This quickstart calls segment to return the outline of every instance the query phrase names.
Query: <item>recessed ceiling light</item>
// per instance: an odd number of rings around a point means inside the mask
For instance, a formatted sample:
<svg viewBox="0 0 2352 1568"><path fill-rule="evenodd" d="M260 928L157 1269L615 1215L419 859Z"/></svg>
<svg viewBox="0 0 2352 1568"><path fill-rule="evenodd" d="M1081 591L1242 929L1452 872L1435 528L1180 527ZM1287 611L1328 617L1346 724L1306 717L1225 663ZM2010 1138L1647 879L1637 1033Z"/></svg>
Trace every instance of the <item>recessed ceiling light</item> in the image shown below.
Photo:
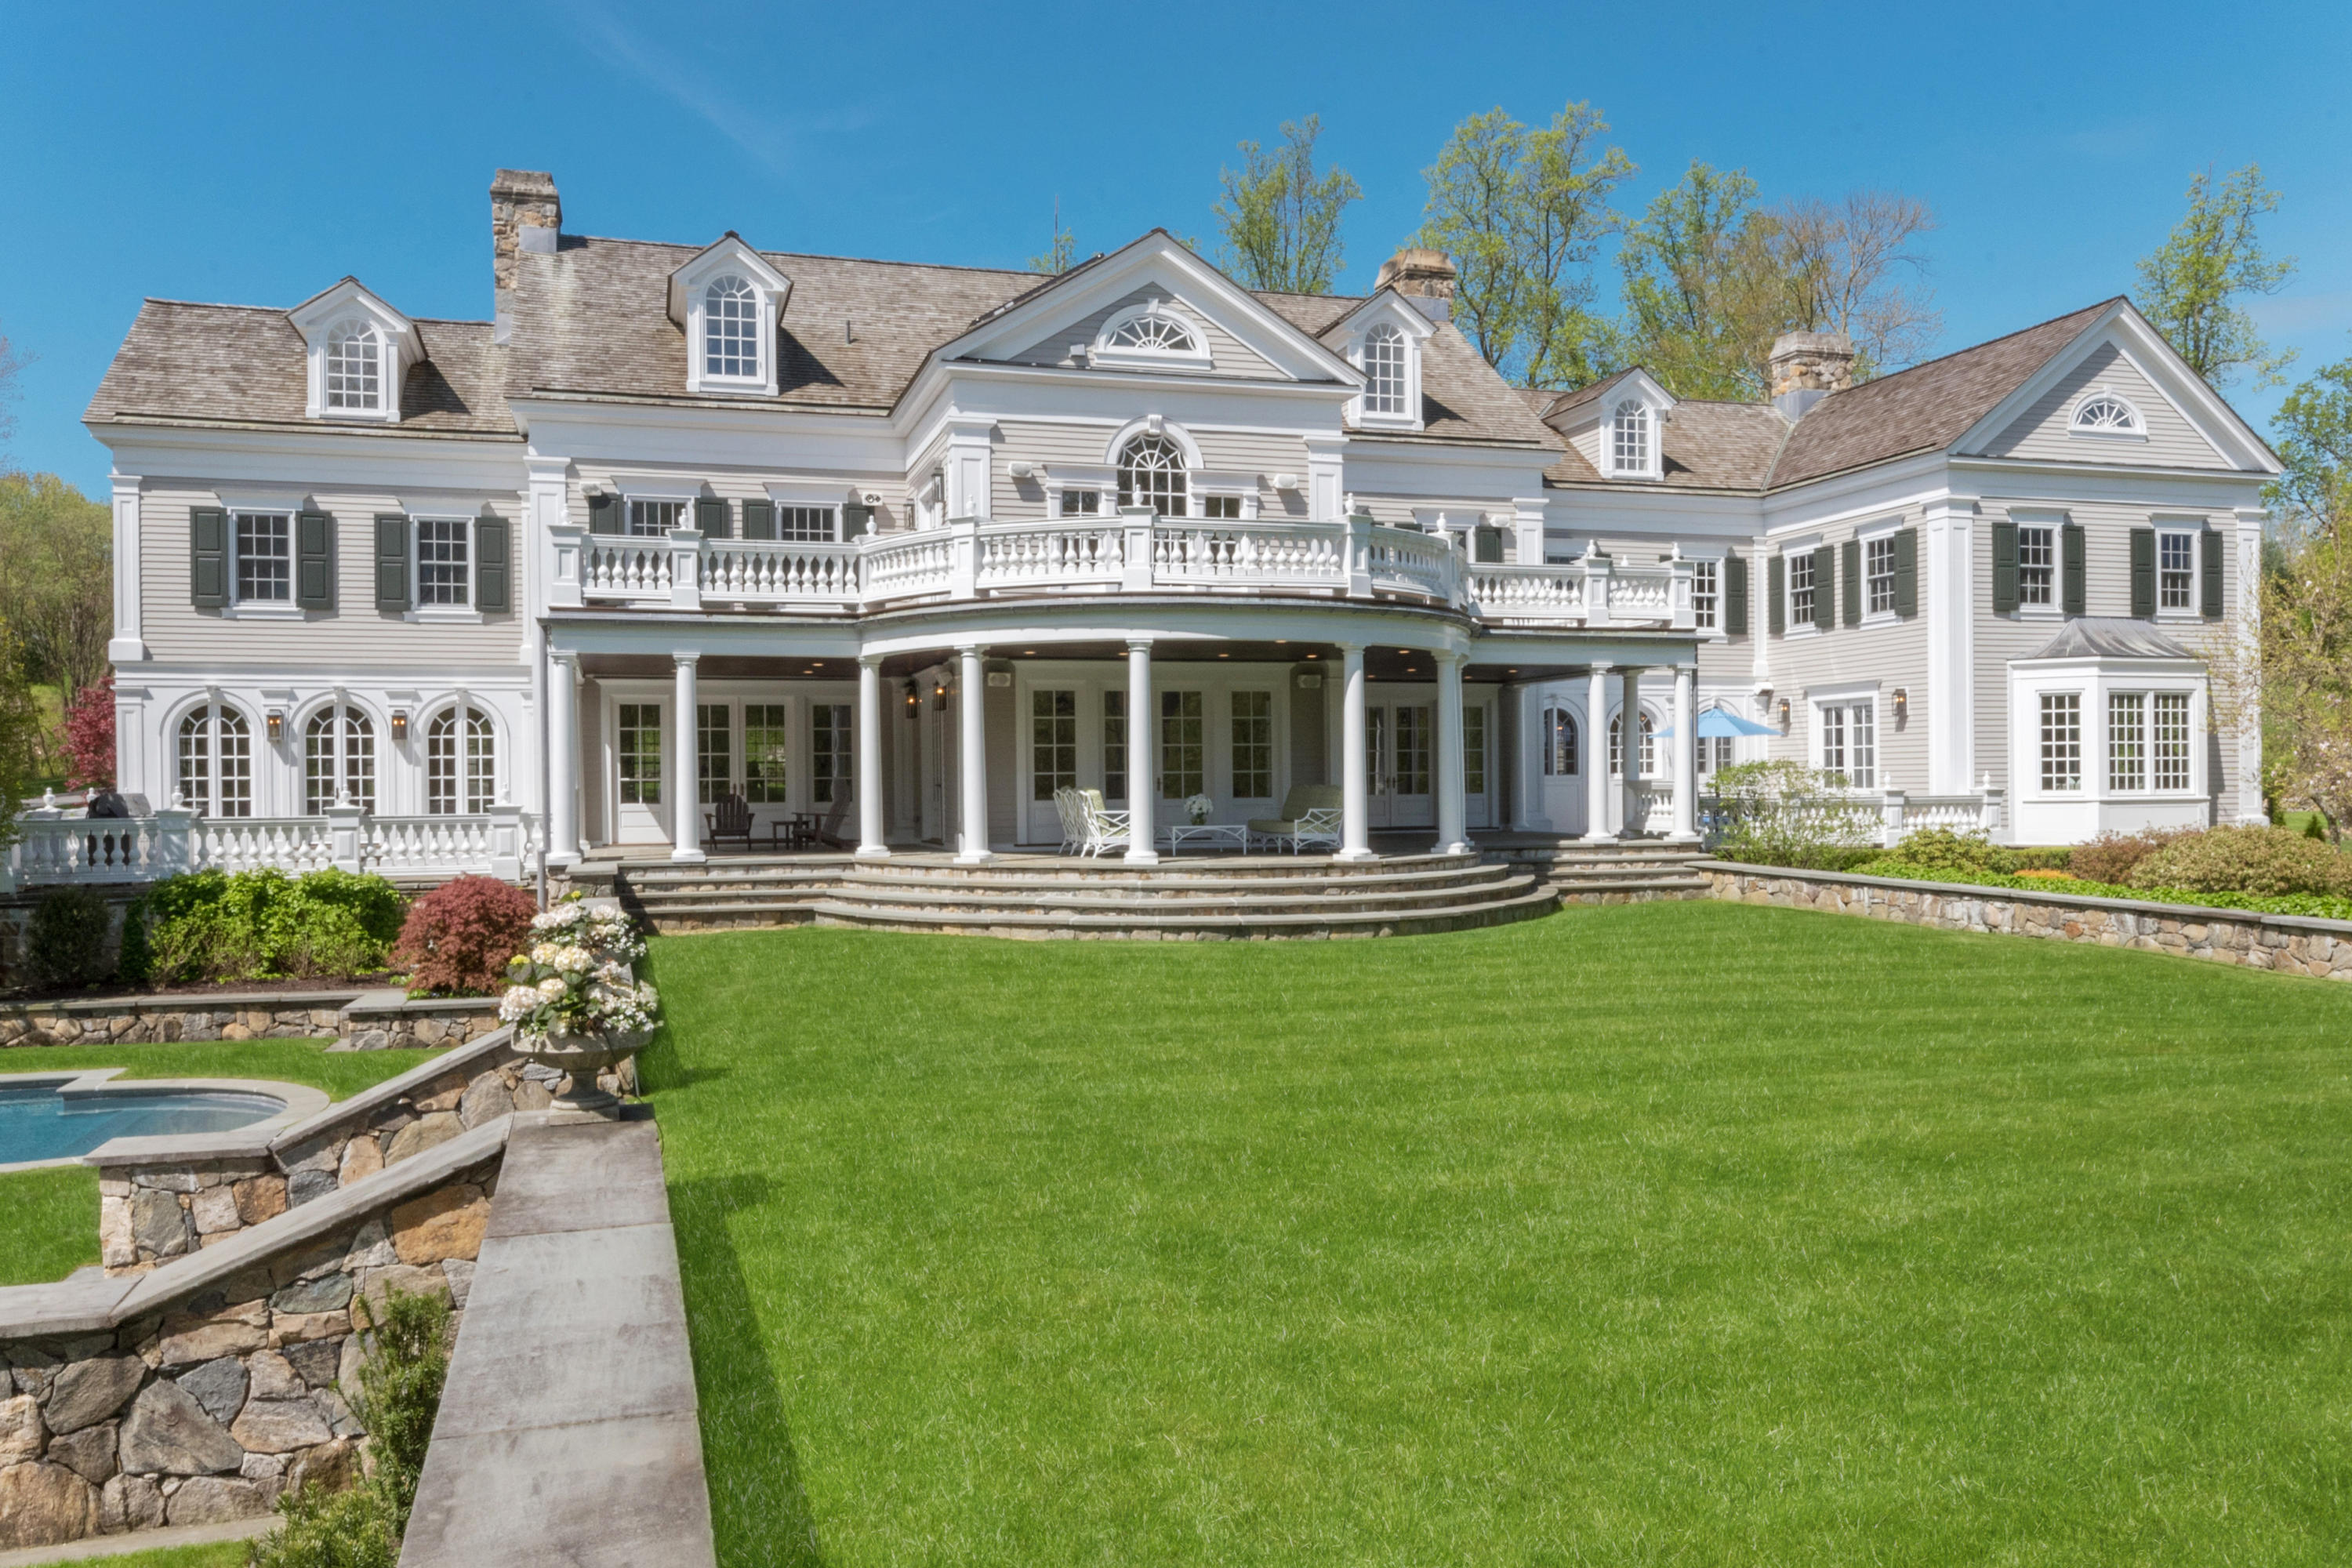
<svg viewBox="0 0 2352 1568"><path fill-rule="evenodd" d="M1288 639L1275 639L1276 646L1286 646Z"/></svg>

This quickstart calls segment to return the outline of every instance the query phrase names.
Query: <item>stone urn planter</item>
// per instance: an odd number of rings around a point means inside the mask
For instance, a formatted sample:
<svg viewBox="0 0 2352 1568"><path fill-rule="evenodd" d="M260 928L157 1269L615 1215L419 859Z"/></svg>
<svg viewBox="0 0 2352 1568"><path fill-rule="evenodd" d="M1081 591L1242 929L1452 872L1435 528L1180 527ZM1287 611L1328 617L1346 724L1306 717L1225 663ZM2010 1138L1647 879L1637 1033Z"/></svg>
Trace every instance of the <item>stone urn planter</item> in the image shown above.
<svg viewBox="0 0 2352 1568"><path fill-rule="evenodd" d="M637 1053L649 1035L641 1031L598 1031L583 1034L551 1032L544 1036L518 1036L514 1048L520 1053L568 1075L568 1088L551 1101L557 1110L617 1117L621 1103L617 1096L599 1087L599 1076Z"/></svg>

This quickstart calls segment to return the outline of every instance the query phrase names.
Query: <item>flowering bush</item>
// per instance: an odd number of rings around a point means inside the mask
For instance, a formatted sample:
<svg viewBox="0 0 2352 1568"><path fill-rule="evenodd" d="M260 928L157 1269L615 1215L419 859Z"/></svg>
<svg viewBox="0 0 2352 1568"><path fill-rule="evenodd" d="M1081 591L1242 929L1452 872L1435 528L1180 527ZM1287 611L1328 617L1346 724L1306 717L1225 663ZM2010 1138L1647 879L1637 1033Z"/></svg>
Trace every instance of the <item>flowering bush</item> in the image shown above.
<svg viewBox="0 0 2352 1568"><path fill-rule="evenodd" d="M652 985L635 981L631 963L646 951L625 917L616 911L593 910L580 902L566 902L533 918L530 924L532 945L511 970L514 980L500 1002L500 1016L524 1036L543 1038L551 1035L629 1034L650 1031L658 1020L658 997Z"/></svg>
<svg viewBox="0 0 2352 1568"><path fill-rule="evenodd" d="M2352 858L2288 828L2219 826L2201 833L2179 836L2137 862L2124 879L2134 888L2179 889L2195 892L2352 897Z"/></svg>
<svg viewBox="0 0 2352 1568"><path fill-rule="evenodd" d="M536 904L530 893L492 878L467 876L457 878L421 898L411 909L393 954L395 962L408 968L410 990L416 994L488 995L499 991L510 963L530 945Z"/></svg>

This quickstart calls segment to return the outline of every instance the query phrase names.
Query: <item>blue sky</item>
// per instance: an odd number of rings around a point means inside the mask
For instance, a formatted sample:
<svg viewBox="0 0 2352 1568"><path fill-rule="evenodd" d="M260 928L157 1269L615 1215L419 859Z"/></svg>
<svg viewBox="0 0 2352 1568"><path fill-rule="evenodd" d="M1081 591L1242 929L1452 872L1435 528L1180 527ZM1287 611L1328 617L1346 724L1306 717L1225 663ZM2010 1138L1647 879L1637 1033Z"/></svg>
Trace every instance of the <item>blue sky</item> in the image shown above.
<svg viewBox="0 0 2352 1568"><path fill-rule="evenodd" d="M2352 351L2352 137L2343 89L2352 5L1527 5L1087 7L663 5L74 6L0 0L0 331L36 361L22 379L12 460L102 491L108 459L78 419L142 296L291 305L350 271L413 315L488 316L488 181L498 165L552 170L572 231L702 243L731 226L761 247L1008 267L1044 248L1056 198L1085 255L1158 225L1210 238L1219 166L1288 117L1321 113L1324 153L1361 182L1340 288L1360 289L1420 216L1423 170L1457 120L1496 103L1532 121L1579 98L1600 105L1641 172L1630 200L1639 205L1696 158L1750 171L1769 198L1887 186L1928 199L1942 221L1929 246L1948 350L2127 289L2133 263L2176 221L2189 173L2259 160L2285 199L2268 236L2302 270L2260 313L2274 338L2302 350L2296 374ZM2237 388L2232 398L2261 426L2280 395Z"/></svg>

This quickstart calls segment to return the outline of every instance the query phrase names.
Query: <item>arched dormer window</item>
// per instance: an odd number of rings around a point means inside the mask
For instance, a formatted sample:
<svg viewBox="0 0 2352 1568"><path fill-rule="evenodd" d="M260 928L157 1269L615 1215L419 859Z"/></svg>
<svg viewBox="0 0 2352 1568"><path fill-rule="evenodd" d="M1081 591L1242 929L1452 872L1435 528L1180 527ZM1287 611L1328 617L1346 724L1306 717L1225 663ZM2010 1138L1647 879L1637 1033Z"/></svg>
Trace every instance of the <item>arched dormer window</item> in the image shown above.
<svg viewBox="0 0 2352 1568"><path fill-rule="evenodd" d="M1612 475L1620 477L1646 477L1654 471L1652 416L1647 405L1633 398L1618 405L1611 418L1609 436Z"/></svg>
<svg viewBox="0 0 2352 1568"><path fill-rule="evenodd" d="M756 380L763 378L759 330L761 312L757 293L745 279L730 273L713 280L704 292L704 372L706 376L731 380Z"/></svg>
<svg viewBox="0 0 2352 1568"><path fill-rule="evenodd" d="M1172 304L1156 299L1114 314L1105 323L1091 355L1097 363L1152 369L1209 369L1212 363L1203 333L1194 322Z"/></svg>
<svg viewBox="0 0 2352 1568"><path fill-rule="evenodd" d="M1407 350L1402 331L1391 324L1383 323L1373 328L1364 341L1361 367L1366 378L1362 406L1367 414L1400 416L1407 413Z"/></svg>
<svg viewBox="0 0 2352 1568"><path fill-rule="evenodd" d="M2137 410L2122 398L2111 393L2096 392L2078 404L2070 426L2074 434L2106 437L2140 437L2145 436L2145 427Z"/></svg>
<svg viewBox="0 0 2352 1568"><path fill-rule="evenodd" d="M324 363L324 405L328 410L374 413L383 408L383 340L373 323L363 321L350 321L337 324L329 333Z"/></svg>
<svg viewBox="0 0 2352 1568"><path fill-rule="evenodd" d="M1118 502L1121 506L1150 506L1160 516L1180 517L1186 515L1187 481L1185 458L1181 448L1164 436L1146 434L1129 442L1120 452L1117 467Z"/></svg>

